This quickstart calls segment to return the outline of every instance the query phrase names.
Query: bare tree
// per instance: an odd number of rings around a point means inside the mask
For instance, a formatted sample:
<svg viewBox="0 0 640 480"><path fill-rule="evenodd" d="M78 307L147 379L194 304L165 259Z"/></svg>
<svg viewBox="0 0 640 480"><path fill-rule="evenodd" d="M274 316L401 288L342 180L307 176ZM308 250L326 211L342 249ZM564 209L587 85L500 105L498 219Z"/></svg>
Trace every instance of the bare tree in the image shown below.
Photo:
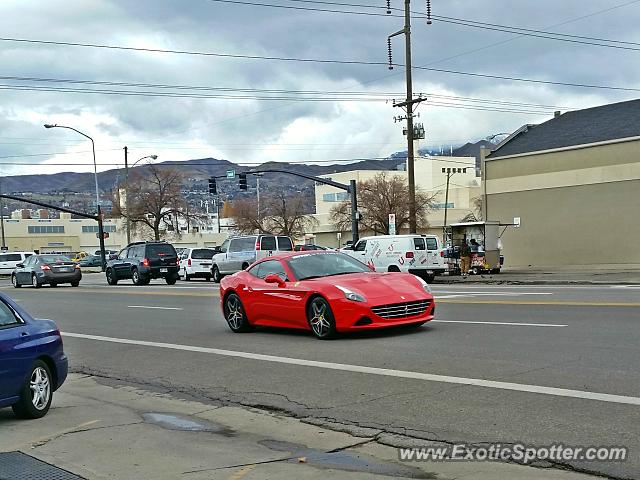
<svg viewBox="0 0 640 480"><path fill-rule="evenodd" d="M397 231L409 224L409 194L407 180L395 175L391 176L386 172L381 172L371 179L357 184L359 210L362 214L360 225L361 229L372 231L377 234L386 234L389 230L389 214L395 214L395 226ZM415 195L417 223L419 228L426 228L428 224L426 217L429 210L433 207L435 195L428 195L417 190ZM350 202L346 201L335 206L331 211L334 226L341 231L345 231L351 223L351 211Z"/></svg>
<svg viewBox="0 0 640 480"><path fill-rule="evenodd" d="M181 187L184 181L184 177L178 169L172 168L163 168L156 165L148 165L145 174L137 173L129 181L129 212L122 208L121 202L115 202L115 213L128 217L133 227L141 226L150 230L155 240L160 240L161 230L168 228L180 234L179 224L181 219L189 221L200 217L200 215L190 211L186 200L181 193Z"/></svg>
<svg viewBox="0 0 640 480"><path fill-rule="evenodd" d="M238 200L233 203L233 216L236 230L242 234L255 233L270 233L289 236L293 238L300 238L312 227L315 221L305 210L304 198L300 196L292 197L286 197L283 192L268 197L263 200L259 218L258 213L257 202L253 200Z"/></svg>
<svg viewBox="0 0 640 480"><path fill-rule="evenodd" d="M233 219L235 228L240 234L265 233L265 216L258 220L257 201L253 200L241 199L233 202L233 204L226 202L224 208Z"/></svg>
<svg viewBox="0 0 640 480"><path fill-rule="evenodd" d="M284 193L279 193L267 199L266 204L267 224L271 231L276 234L289 236L292 238L301 238L317 221L305 211L305 202L303 196L285 197Z"/></svg>

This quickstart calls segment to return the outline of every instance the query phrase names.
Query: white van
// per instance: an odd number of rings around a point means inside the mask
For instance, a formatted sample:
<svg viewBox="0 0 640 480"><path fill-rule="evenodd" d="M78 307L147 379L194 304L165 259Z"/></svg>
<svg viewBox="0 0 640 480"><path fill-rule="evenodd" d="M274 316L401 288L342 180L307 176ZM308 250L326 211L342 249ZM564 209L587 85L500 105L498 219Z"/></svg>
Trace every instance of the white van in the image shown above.
<svg viewBox="0 0 640 480"><path fill-rule="evenodd" d="M33 252L6 252L0 253L0 274L6 275L10 275L15 269L17 264L23 263L30 256L36 254Z"/></svg>
<svg viewBox="0 0 640 480"><path fill-rule="evenodd" d="M424 278L428 282L432 282L435 276L444 272L446 268L444 255L438 237L434 235L425 235L413 234L411 235L390 235L366 237L361 238L353 248L343 251L380 272L394 271L409 272Z"/></svg>

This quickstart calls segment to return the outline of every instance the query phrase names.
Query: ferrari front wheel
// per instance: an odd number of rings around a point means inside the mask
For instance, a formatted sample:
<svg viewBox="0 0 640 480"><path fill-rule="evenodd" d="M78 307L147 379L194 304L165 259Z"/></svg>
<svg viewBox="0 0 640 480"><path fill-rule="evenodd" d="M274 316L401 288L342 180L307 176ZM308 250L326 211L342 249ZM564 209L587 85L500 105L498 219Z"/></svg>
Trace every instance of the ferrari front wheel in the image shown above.
<svg viewBox="0 0 640 480"><path fill-rule="evenodd" d="M314 335L319 339L329 339L335 336L336 331L335 324L335 320L329 303L323 297L315 297L309 304L307 310L307 319L310 327Z"/></svg>
<svg viewBox="0 0 640 480"><path fill-rule="evenodd" d="M244 333L252 330L252 327L248 321L245 310L238 295L234 293L230 293L226 298L224 302L224 315L231 330L236 333Z"/></svg>

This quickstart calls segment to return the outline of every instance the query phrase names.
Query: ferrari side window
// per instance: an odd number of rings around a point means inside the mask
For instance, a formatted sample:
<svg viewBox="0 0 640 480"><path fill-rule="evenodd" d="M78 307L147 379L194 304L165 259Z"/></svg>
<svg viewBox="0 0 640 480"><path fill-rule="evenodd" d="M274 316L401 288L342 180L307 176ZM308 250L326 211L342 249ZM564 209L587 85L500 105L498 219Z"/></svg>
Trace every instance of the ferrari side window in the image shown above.
<svg viewBox="0 0 640 480"><path fill-rule="evenodd" d="M260 278L264 278L265 277L260 277L260 268L262 264L259 264L255 266L246 271L256 277Z"/></svg>
<svg viewBox="0 0 640 480"><path fill-rule="evenodd" d="M259 269L257 273L257 277L264 279L268 275L272 274L276 274L280 276L283 280L287 281L288 280L283 266L280 261L276 260L271 260L269 261L265 261L258 265Z"/></svg>

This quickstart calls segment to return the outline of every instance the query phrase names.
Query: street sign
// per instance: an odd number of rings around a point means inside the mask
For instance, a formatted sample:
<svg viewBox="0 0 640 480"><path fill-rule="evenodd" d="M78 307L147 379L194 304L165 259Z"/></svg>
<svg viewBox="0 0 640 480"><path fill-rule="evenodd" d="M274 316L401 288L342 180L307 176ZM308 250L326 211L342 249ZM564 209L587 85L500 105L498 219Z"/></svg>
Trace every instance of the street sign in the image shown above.
<svg viewBox="0 0 640 480"><path fill-rule="evenodd" d="M235 170L227 170L226 173L226 178L232 179L235 178L236 174Z"/></svg>
<svg viewBox="0 0 640 480"><path fill-rule="evenodd" d="M109 236L109 232L104 232L103 234L103 238L106 239L108 239L110 235ZM98 231L96 234L96 238L100 238L100 235Z"/></svg>
<svg viewBox="0 0 640 480"><path fill-rule="evenodd" d="M8 251L9 247L8 249L8 246L2 246L1 248L0 246L0 250L3 251Z"/></svg>
<svg viewBox="0 0 640 480"><path fill-rule="evenodd" d="M389 235L395 235L396 233L396 223L395 225L396 219L396 215L394 214L389 214Z"/></svg>

